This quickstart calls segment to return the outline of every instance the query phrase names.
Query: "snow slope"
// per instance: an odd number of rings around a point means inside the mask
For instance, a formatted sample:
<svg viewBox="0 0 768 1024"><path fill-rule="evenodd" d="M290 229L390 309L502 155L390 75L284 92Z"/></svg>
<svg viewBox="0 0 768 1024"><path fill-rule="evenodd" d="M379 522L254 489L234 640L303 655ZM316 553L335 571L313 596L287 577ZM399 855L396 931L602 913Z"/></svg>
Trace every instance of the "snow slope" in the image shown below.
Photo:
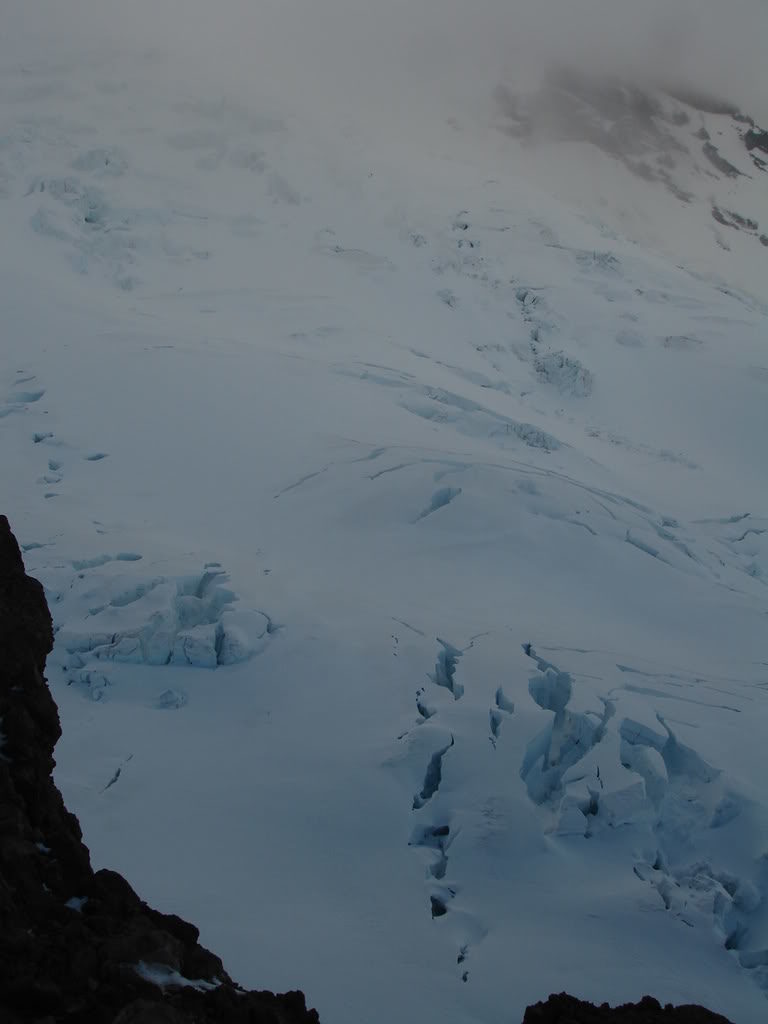
<svg viewBox="0 0 768 1024"><path fill-rule="evenodd" d="M287 103L174 77L158 53L86 53L58 62L19 52L3 64L0 140L0 299L4 313L0 403L1 502L23 544L28 571L44 581L58 633L48 675L64 722L56 779L80 819L95 863L120 869L155 907L193 919L239 981L251 987L303 988L324 1021L502 1023L554 989L601 1001L640 997L701 1002L743 1024L765 1020L768 985L768 655L766 629L768 565L766 249L742 234L727 254L660 182L644 182L595 146L549 138L546 160L499 128L499 111L435 124L423 143L341 117L320 122ZM548 177L571 163L606 183L606 203L591 206L575 172L570 191ZM750 215L765 218L766 182L750 177ZM648 236L627 228L612 192L633 207Z"/></svg>

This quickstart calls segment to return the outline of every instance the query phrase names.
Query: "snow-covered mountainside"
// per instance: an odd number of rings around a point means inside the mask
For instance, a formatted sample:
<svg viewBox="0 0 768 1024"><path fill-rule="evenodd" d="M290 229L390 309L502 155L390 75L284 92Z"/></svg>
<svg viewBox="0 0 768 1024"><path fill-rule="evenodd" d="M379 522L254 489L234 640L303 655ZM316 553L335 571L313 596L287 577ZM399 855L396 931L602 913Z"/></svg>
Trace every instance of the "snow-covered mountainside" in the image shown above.
<svg viewBox="0 0 768 1024"><path fill-rule="evenodd" d="M503 83L478 117L460 108L419 137L340 113L320 120L275 94L219 87L203 68L171 69L160 52L125 48L57 60L7 48L0 74L0 301L3 317L0 381L1 500L23 546L28 571L43 581L58 633L48 672L64 725L55 780L81 822L95 864L119 869L153 906L191 919L247 988L302 989L325 1022L495 1024L521 1019L524 1006L561 989L595 1000L700 1002L742 1024L764 1022L768 996L768 483L768 180L764 133L729 110L699 99L559 76L525 96Z"/></svg>
<svg viewBox="0 0 768 1024"><path fill-rule="evenodd" d="M529 170L561 197L567 197L587 212L598 212L605 227L640 244L660 249L690 269L707 270L764 296L768 254L759 248L768 246L768 199L768 133L733 105L686 87L651 90L625 81L592 75L572 69L561 69L546 76L537 89L518 92L504 83L496 89L503 131L524 142ZM636 180L628 184L627 170Z"/></svg>

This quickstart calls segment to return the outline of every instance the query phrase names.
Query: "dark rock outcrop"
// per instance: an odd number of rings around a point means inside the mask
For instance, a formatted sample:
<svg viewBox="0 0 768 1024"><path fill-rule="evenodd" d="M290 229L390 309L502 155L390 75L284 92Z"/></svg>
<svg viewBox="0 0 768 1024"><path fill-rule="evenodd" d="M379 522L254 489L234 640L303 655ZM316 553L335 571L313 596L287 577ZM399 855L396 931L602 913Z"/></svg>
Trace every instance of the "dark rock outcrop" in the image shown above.
<svg viewBox="0 0 768 1024"><path fill-rule="evenodd" d="M68 812L52 779L53 751L61 732L57 708L44 678L45 662L54 642L52 624L41 584L26 575L18 546L5 517L0 515L0 1019L6 1024L71 1022L77 1024L309 1024L319 1021L315 1011L306 1009L303 993L245 992L228 977L219 958L198 944L198 929L178 917L157 912L142 902L122 876L106 869L94 873L76 816Z"/></svg>
<svg viewBox="0 0 768 1024"><path fill-rule="evenodd" d="M747 217L744 217L734 211L722 209L716 205L712 205L712 216L716 221L722 225L749 232L755 234L758 230L758 222Z"/></svg>
<svg viewBox="0 0 768 1024"><path fill-rule="evenodd" d="M629 1003L611 1008L607 1003L597 1006L589 1002L579 1000L572 996L562 993L527 1008L522 1024L731 1024L726 1018L697 1005L661 1006L657 1000L647 996L637 1003Z"/></svg>
<svg viewBox="0 0 768 1024"><path fill-rule="evenodd" d="M746 148L750 151L757 149L768 155L768 131L762 129L757 127L754 127L746 133L744 137L744 141Z"/></svg>

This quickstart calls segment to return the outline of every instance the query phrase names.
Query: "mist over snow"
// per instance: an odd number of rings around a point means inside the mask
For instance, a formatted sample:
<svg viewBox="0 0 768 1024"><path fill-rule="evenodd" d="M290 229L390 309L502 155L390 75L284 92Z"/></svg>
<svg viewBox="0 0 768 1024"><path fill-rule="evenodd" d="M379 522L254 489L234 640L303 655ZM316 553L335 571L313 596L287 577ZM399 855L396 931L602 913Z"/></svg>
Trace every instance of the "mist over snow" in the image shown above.
<svg viewBox="0 0 768 1024"><path fill-rule="evenodd" d="M152 905L193 920L234 977L249 987L303 989L326 1023L508 1024L553 990L618 1003L651 993L662 1001L703 1003L739 1024L764 1024L768 992L768 644L768 486L768 161L765 3L655 2L405 2L4 0L0 24L0 505L21 541L28 572L43 581L57 632L47 674L63 720L55 779L80 819L95 865L119 869Z"/></svg>
<svg viewBox="0 0 768 1024"><path fill-rule="evenodd" d="M112 0L73 0L65 5L45 0L5 0L3 15L3 39L8 59L104 47L109 51L148 46L172 60L168 76L214 77L232 87L275 90L296 105L315 112L331 100L366 117L401 103L397 115L406 119L414 100L433 112L445 105L488 96L488 84L522 72L531 77L562 62L597 74L619 74L652 83L686 83L741 105L757 118L768 120L768 78L763 65L764 41L768 32L768 5L762 0L737 0L729 4L704 0L480 0L470 6L457 0L323 0L318 4L303 0L225 0L214 5L203 0L141 0L128 4ZM29 39L29 49L18 50L19 39Z"/></svg>

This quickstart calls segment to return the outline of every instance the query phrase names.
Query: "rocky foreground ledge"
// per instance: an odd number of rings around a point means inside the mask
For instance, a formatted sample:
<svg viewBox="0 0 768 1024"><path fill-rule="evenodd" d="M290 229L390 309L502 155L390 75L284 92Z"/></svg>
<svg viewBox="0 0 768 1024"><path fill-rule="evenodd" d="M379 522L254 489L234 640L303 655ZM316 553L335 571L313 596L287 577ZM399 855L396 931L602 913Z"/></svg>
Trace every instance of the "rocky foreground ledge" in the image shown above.
<svg viewBox="0 0 768 1024"><path fill-rule="evenodd" d="M53 644L52 622L41 584L25 574L21 554L6 517L0 515L0 1021L4 1024L283 1024L318 1024L317 1011L307 1009L303 993L245 992L227 974L219 958L198 944L198 929L176 916L156 912L139 899L123 876L108 870L93 871L77 818L67 810L52 778L53 750L61 732L57 708L44 678L45 662ZM696 1006L662 1008L653 998L618 1008L598 1007L562 994L527 1009L524 1024L727 1024L726 1018Z"/></svg>
<svg viewBox="0 0 768 1024"><path fill-rule="evenodd" d="M630 1003L611 1008L607 1003L597 1006L589 1002L579 1000L564 993L551 995L546 1002L541 1002L527 1008L523 1024L731 1024L726 1018L697 1005L661 1006L656 999L647 996L637 1003Z"/></svg>

